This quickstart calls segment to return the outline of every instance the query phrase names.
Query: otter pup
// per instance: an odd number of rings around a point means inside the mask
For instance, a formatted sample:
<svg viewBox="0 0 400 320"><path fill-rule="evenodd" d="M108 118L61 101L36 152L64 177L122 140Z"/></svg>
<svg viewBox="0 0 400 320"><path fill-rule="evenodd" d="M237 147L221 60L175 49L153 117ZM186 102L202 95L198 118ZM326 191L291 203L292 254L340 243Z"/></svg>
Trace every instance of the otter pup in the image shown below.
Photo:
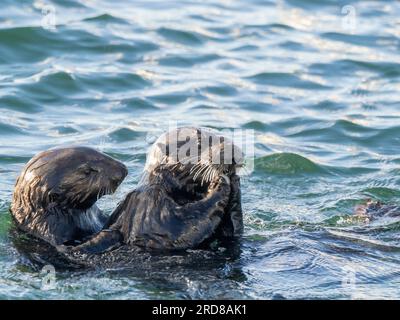
<svg viewBox="0 0 400 320"><path fill-rule="evenodd" d="M116 209L102 231L83 244L71 249L75 251L82 251L88 253L100 253L122 245L135 246L147 249L169 250L195 248L218 237L237 237L242 233L243 227L239 177L236 173L237 168L243 166L243 156L240 149L227 139L208 129L186 128L179 128L163 135L157 140L149 152L144 174L138 188L127 195L125 199ZM66 247L58 247L62 251L66 251Z"/></svg>
<svg viewBox="0 0 400 320"><path fill-rule="evenodd" d="M11 206L11 212L18 228L28 233L46 241L53 245L75 245L87 237L101 230L107 220L107 216L95 205L96 201L104 195L113 193L127 175L127 169L125 165L114 159L93 149L85 147L71 147L67 148L58 148L42 152L33 157L24 168L16 183Z"/></svg>

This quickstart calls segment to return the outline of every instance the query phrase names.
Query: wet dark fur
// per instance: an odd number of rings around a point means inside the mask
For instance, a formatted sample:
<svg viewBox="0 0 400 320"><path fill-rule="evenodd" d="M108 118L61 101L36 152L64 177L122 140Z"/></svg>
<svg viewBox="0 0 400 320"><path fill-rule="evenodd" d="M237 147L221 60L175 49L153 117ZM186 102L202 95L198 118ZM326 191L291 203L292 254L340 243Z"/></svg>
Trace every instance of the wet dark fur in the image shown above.
<svg viewBox="0 0 400 320"><path fill-rule="evenodd" d="M241 243L236 239L228 239L219 242L218 247L192 250L172 250L164 251L150 250L136 246L122 245L114 249L93 254L80 250L68 250L68 252L58 252L55 247L40 239L25 233L14 231L15 233L12 237L12 242L20 254L18 263L35 271L40 271L45 265L51 265L55 267L57 271L75 271L85 269L102 269L106 268L109 270L130 270L134 272L136 276L142 277L147 274L154 275L154 272L165 272L171 267L175 270L180 267L197 269L210 265L223 268L225 263L236 259L240 256L241 248Z"/></svg>
<svg viewBox="0 0 400 320"><path fill-rule="evenodd" d="M91 253L95 253L113 249L121 245L136 246L147 249L170 250L196 248L213 235L220 225L229 201L229 197L231 189L228 183L222 178L214 183L207 191L203 198L199 200L180 205L174 200L173 188L169 189L171 185L166 181L171 178L166 171L156 176L150 183L130 193L114 212L103 230L96 237L73 249Z"/></svg>
<svg viewBox="0 0 400 320"><path fill-rule="evenodd" d="M74 248L58 247L62 251L84 252L91 254L114 250L121 246L127 246L158 250L178 250L192 248L198 248L219 238L233 238L241 235L243 228L240 187L240 178L235 174L237 163L233 161L216 165L206 163L201 166L195 164L172 164L167 161L156 166L150 171L146 182L138 188L127 195L124 201L115 210L102 231L83 244ZM217 145L213 150L224 154L224 149ZM207 171L207 179L202 179Z"/></svg>
<svg viewBox="0 0 400 320"><path fill-rule="evenodd" d="M127 169L122 163L92 149L84 147L54 149L40 153L31 159L23 170L16 183L11 206L11 213L18 228L53 245L68 244L75 244L101 230L107 220L107 216L100 211L94 203L104 195L114 192L127 174Z"/></svg>

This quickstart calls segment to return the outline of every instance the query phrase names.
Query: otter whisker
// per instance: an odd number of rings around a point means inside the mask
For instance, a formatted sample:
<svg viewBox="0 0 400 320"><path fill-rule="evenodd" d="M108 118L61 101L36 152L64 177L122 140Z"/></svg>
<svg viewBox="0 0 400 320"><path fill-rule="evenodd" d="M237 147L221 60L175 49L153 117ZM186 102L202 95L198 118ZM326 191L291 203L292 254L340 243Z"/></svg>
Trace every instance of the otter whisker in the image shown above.
<svg viewBox="0 0 400 320"><path fill-rule="evenodd" d="M207 181L210 182L213 180L216 175L217 171L216 168L212 167L211 168L211 169L207 177Z"/></svg>
<svg viewBox="0 0 400 320"><path fill-rule="evenodd" d="M194 181L196 181L198 176L201 174L202 174L208 170L209 166L205 166L200 169L198 171L194 177L193 178Z"/></svg>
<svg viewBox="0 0 400 320"><path fill-rule="evenodd" d="M203 166L202 164L197 164L195 165L190 169L189 174L192 175L197 176L198 173L200 169L204 167Z"/></svg>
<svg viewBox="0 0 400 320"><path fill-rule="evenodd" d="M100 194L101 194L102 189L100 188L97 194L96 201L97 201L101 198Z"/></svg>
<svg viewBox="0 0 400 320"><path fill-rule="evenodd" d="M191 173L195 171L200 169L201 168L205 166L208 166L209 164L208 162L204 162L200 160L200 161L193 165L194 166L190 169L191 171Z"/></svg>
<svg viewBox="0 0 400 320"><path fill-rule="evenodd" d="M218 171L215 166L211 166L210 172L209 173L207 177L207 181L210 182L212 181L214 176Z"/></svg>
<svg viewBox="0 0 400 320"><path fill-rule="evenodd" d="M218 170L218 168L213 167L212 170L211 174L210 172L209 182L213 181L217 175L221 174L221 171Z"/></svg>
<svg viewBox="0 0 400 320"><path fill-rule="evenodd" d="M195 172L200 166L200 164L198 163L194 165L189 169L190 174L194 174L192 173Z"/></svg>
<svg viewBox="0 0 400 320"><path fill-rule="evenodd" d="M205 180L207 181L206 179L207 175L210 170L210 167L207 167L207 169L203 175L202 178L201 182L201 186L203 186Z"/></svg>
<svg viewBox="0 0 400 320"><path fill-rule="evenodd" d="M196 178L199 172L200 171L204 168L202 167L204 166L196 165L189 171L189 173L194 175L194 179Z"/></svg>
<svg viewBox="0 0 400 320"><path fill-rule="evenodd" d="M212 171L211 166L208 166L206 171L204 172L201 183L202 186L205 180L207 183L208 179L209 178L207 178L209 174L209 173L211 169Z"/></svg>
<svg viewBox="0 0 400 320"><path fill-rule="evenodd" d="M199 166L197 167L193 170L194 171L189 173L193 175L193 180L196 180L198 176L201 172L201 171L205 169L205 167L203 166Z"/></svg>
<svg viewBox="0 0 400 320"><path fill-rule="evenodd" d="M203 186L204 182L208 182L208 178L206 177L208 177L211 170L213 170L211 165L209 165L208 164L207 169L204 173L201 181L201 185Z"/></svg>

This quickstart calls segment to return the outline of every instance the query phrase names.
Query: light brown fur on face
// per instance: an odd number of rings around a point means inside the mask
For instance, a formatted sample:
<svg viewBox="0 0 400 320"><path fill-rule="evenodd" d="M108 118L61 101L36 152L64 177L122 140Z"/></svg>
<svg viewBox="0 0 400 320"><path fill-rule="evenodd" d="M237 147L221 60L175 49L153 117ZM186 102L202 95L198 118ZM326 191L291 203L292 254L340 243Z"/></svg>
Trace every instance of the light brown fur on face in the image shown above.
<svg viewBox="0 0 400 320"><path fill-rule="evenodd" d="M144 182L151 172L161 167L173 170L179 169L183 176L191 176L193 181L203 184L208 183L218 176L224 174L228 176L233 174L244 165L243 153L234 143L227 138L210 129L183 127L169 132L160 136L150 149L145 167L145 173L142 182Z"/></svg>

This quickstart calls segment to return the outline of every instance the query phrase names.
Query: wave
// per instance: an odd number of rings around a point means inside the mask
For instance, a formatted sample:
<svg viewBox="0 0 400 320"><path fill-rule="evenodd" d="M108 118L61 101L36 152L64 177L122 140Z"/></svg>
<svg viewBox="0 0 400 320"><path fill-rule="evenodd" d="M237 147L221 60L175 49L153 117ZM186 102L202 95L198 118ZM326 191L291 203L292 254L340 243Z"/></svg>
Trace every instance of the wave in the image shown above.
<svg viewBox="0 0 400 320"><path fill-rule="evenodd" d="M370 187L363 189L361 192L367 196L372 198L378 200L385 202L390 202L391 201L400 199L400 191L397 189L395 189L387 187Z"/></svg>
<svg viewBox="0 0 400 320"><path fill-rule="evenodd" d="M329 32L321 34L322 38L338 41L354 45L363 46L370 48L373 47L381 47L381 43L390 41L397 44L398 39L394 37L390 36L377 36L369 34L370 35L349 34L334 32Z"/></svg>
<svg viewBox="0 0 400 320"><path fill-rule="evenodd" d="M48 52L44 49L44 44L50 43L51 33L40 27L16 27L14 28L0 29L0 64L17 63L33 63L41 61L47 58ZM60 45L62 43L61 39L57 41ZM43 46L38 46L38 43L42 43Z"/></svg>
<svg viewBox="0 0 400 320"><path fill-rule="evenodd" d="M185 55L179 54L181 55L168 55L159 59L158 58L158 63L163 66L180 67L191 67L195 65L204 64L221 59L220 55L215 54L193 55Z"/></svg>
<svg viewBox="0 0 400 320"><path fill-rule="evenodd" d="M24 156L16 156L10 155L0 154L0 163L3 164L23 164L28 162L31 158L32 157Z"/></svg>
<svg viewBox="0 0 400 320"><path fill-rule="evenodd" d="M381 76L385 78L395 78L400 76L400 63L394 62L388 62L378 61L380 62L358 60L354 59L340 59L326 63L313 63L308 67L310 72L326 77L341 77L348 76L350 72L352 74L357 71L370 71Z"/></svg>
<svg viewBox="0 0 400 320"><path fill-rule="evenodd" d="M6 109L27 113L38 113L42 111L43 109L42 107L31 99L25 96L10 95L0 96L0 109Z"/></svg>
<svg viewBox="0 0 400 320"><path fill-rule="evenodd" d="M108 136L113 140L117 142L131 141L137 139L137 138L142 136L144 134L141 132L135 131L131 129L127 128L119 128L119 129L112 131Z"/></svg>
<svg viewBox="0 0 400 320"><path fill-rule="evenodd" d="M19 88L25 93L31 94L31 97L37 99L42 97L48 99L52 97L56 99L68 95L86 93L90 90L100 91L105 93L110 91L115 92L142 89L145 87L150 85L150 82L137 74L132 73L98 72L93 72L86 74L71 73L63 71L53 71L53 72L40 77L38 81L33 81L20 85Z"/></svg>
<svg viewBox="0 0 400 320"><path fill-rule="evenodd" d="M313 90L326 90L330 88L330 86L324 85L308 80L304 80L299 77L295 75L290 73L268 72L262 72L245 78L257 84L262 85L268 85L282 87L287 87L304 89Z"/></svg>
<svg viewBox="0 0 400 320"><path fill-rule="evenodd" d="M130 24L125 20L112 15L108 13L103 13L105 14L96 15L91 17L85 18L80 21L85 22L98 22L102 24L107 23L112 23L128 25Z"/></svg>
<svg viewBox="0 0 400 320"><path fill-rule="evenodd" d="M274 174L283 174L287 175L302 174L319 174L327 172L323 167L304 157L293 153L278 153L274 154L255 159L255 167L256 171L265 173Z"/></svg>
<svg viewBox="0 0 400 320"><path fill-rule="evenodd" d="M120 102L122 106L129 110L136 110L141 111L139 110L155 111L160 109L157 106L146 99L134 97L135 98L130 98L121 100Z"/></svg>
<svg viewBox="0 0 400 320"><path fill-rule="evenodd" d="M1 123L0 121L0 135L5 136L9 136L22 135L24 134L24 130L23 130L19 127L11 124Z"/></svg>
<svg viewBox="0 0 400 320"><path fill-rule="evenodd" d="M206 39L201 35L199 33L179 30L165 27L162 27L157 30L158 34L166 39L171 41L177 43L190 46L198 46L202 45L205 41Z"/></svg>

